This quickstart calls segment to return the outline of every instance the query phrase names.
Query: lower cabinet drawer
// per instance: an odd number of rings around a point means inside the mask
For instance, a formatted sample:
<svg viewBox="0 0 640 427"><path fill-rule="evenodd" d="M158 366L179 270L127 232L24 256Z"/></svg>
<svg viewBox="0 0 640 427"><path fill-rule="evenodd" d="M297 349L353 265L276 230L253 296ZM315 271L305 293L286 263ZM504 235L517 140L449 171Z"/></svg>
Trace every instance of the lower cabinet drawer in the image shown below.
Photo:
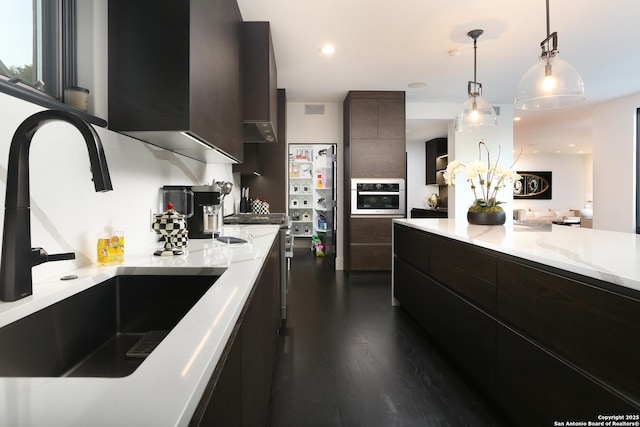
<svg viewBox="0 0 640 427"><path fill-rule="evenodd" d="M428 331L478 384L490 397L495 397L496 355L496 321L492 318L451 291L432 281L429 291L430 298L428 302L429 322Z"/></svg>
<svg viewBox="0 0 640 427"><path fill-rule="evenodd" d="M359 217L350 219L350 243L379 243L392 244L392 218L379 218L375 217L363 218Z"/></svg>
<svg viewBox="0 0 640 427"><path fill-rule="evenodd" d="M497 346L497 398L500 405L518 425L535 427L544 426L553 426L555 421L574 421L579 422L598 421L598 415L609 415L638 414L638 410L575 369L523 337L502 325L498 325Z"/></svg>
<svg viewBox="0 0 640 427"><path fill-rule="evenodd" d="M426 331L429 327L428 308L428 302L430 298L429 293L430 284L432 280L421 272L397 256L394 256L394 296L399 302L402 308L408 312Z"/></svg>
<svg viewBox="0 0 640 427"><path fill-rule="evenodd" d="M391 270L392 258L392 244L350 244L350 270L360 271Z"/></svg>
<svg viewBox="0 0 640 427"><path fill-rule="evenodd" d="M238 427L242 426L242 398L241 369L240 344L237 338L232 346L228 355L221 368L219 376L213 383L215 386L206 406L202 402L203 408L199 408L202 412L198 411L191 422L189 426L203 426L222 425L232 427Z"/></svg>
<svg viewBox="0 0 640 427"><path fill-rule="evenodd" d="M397 224L393 225L394 254L425 274L430 274L430 239L428 235L418 230Z"/></svg>
<svg viewBox="0 0 640 427"><path fill-rule="evenodd" d="M499 317L502 321L556 354L640 402L640 301L575 280L514 262L500 259L499 263L498 296L497 300Z"/></svg>

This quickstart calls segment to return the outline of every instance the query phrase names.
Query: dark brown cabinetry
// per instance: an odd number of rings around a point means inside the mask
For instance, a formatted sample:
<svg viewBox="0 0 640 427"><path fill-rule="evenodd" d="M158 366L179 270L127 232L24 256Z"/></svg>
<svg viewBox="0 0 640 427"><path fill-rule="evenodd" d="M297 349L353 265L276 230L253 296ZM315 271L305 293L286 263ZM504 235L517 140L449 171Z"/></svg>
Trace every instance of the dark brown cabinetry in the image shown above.
<svg viewBox="0 0 640 427"><path fill-rule="evenodd" d="M493 315L496 311L496 279L497 257L493 253L447 239L432 237L430 241L433 249L431 253L431 267L428 273L439 283L445 284L454 291Z"/></svg>
<svg viewBox="0 0 640 427"><path fill-rule="evenodd" d="M218 425L229 426L242 426L242 414L241 407L242 397L241 370L241 347L239 339L234 339L225 351L211 380L199 407L189 425L194 426L214 426Z"/></svg>
<svg viewBox="0 0 640 427"><path fill-rule="evenodd" d="M477 251L470 247L459 248L447 245L445 239L437 239L422 232L410 228L394 225L394 296L401 304L452 356L476 381L488 395L494 396L496 376L495 364L496 324L490 314L477 304L472 303L446 284L454 284L457 289L474 295L479 294L484 302L491 289L486 289L485 279L495 277L495 258L491 259L484 251ZM493 271L484 267L477 268L477 264L468 259L478 255L493 266ZM493 306L495 311L495 286L493 290L494 301ZM418 283L411 283L412 277Z"/></svg>
<svg viewBox="0 0 640 427"><path fill-rule="evenodd" d="M245 314L240 328L241 346L242 417L244 426L258 426L266 424L275 357L277 333L280 318L279 305L279 237L275 243L264 268L248 308Z"/></svg>
<svg viewBox="0 0 640 427"><path fill-rule="evenodd" d="M286 212L286 193L287 188L286 183L287 144L286 139L286 89L278 89L278 124L277 128L278 138L278 143L244 143L244 155L245 161L241 164L233 165L233 173L241 173L241 187L250 187L252 199L258 197L269 202L271 212ZM253 172L259 172L259 177Z"/></svg>
<svg viewBox="0 0 640 427"><path fill-rule="evenodd" d="M448 148L447 146L448 142L447 138L436 138L425 142L425 148L426 156L425 160L426 168L426 185L436 184L439 185L444 185L444 180L442 174L447 165L447 152Z"/></svg>
<svg viewBox="0 0 640 427"><path fill-rule="evenodd" d="M492 396L518 425L529 426L553 425L554 420L598 421L598 414L637 414L640 410L640 371L636 356L640 350L640 293L608 283L570 273L411 228L394 224L394 297L451 355L488 395Z"/></svg>
<svg viewBox="0 0 640 427"><path fill-rule="evenodd" d="M597 380L584 372L578 370L573 366L517 332L498 323L497 356L496 363L498 367L497 387L498 401L508 414L517 420L519 425L535 427L542 426L553 426L557 420L598 421L598 415L611 414L638 414L638 407L634 408ZM597 345L596 339L593 346Z"/></svg>
<svg viewBox="0 0 640 427"><path fill-rule="evenodd" d="M261 426L266 425L276 349L277 332L280 325L279 297L280 239L276 238L262 271L219 362L191 421L190 426Z"/></svg>
<svg viewBox="0 0 640 427"><path fill-rule="evenodd" d="M394 257L394 295L421 326L427 330L476 381L487 394L495 396L496 371L495 367L496 335L496 323L490 316L446 287L441 285L423 272L407 263L402 258Z"/></svg>
<svg viewBox="0 0 640 427"><path fill-rule="evenodd" d="M242 24L243 30L243 100L244 142L271 143L278 142L278 127L277 118L278 114L277 97L277 71L274 50L272 42L269 22L246 22Z"/></svg>
<svg viewBox="0 0 640 427"><path fill-rule="evenodd" d="M495 386L496 368L495 363L496 353L496 323L488 314L454 292L449 288L434 281L430 289L431 297L429 302L430 322L429 329L431 334L467 372L488 396L495 396Z"/></svg>
<svg viewBox="0 0 640 427"><path fill-rule="evenodd" d="M350 219L351 231L350 236L351 236L349 248L351 256L351 270L390 270L392 259L392 219L379 217L363 218L359 217Z"/></svg>
<svg viewBox="0 0 640 427"><path fill-rule="evenodd" d="M109 104L109 128L201 161L218 162L222 159L242 161L242 139L241 62L242 18L235 0L191 0L187 1L153 0L109 0Z"/></svg>
<svg viewBox="0 0 640 427"><path fill-rule="evenodd" d="M364 139L354 139L351 143L351 154L352 158L351 167L351 177L362 178L404 178L405 174L406 145L404 140Z"/></svg>
<svg viewBox="0 0 640 427"><path fill-rule="evenodd" d="M640 350L640 294L633 297L625 296L614 291L602 289L598 284L565 277L514 261L501 259L498 266L498 296L499 314L502 319L533 340L542 344L551 352L572 362L577 368L588 372L627 395L635 397L640 404L640 365L637 358Z"/></svg>
<svg viewBox="0 0 640 427"><path fill-rule="evenodd" d="M404 93L400 92L350 92L350 111L351 117L350 124L351 138L358 139L405 139L405 106Z"/></svg>
<svg viewBox="0 0 640 427"><path fill-rule="evenodd" d="M394 297L401 302L402 306L422 327L426 329L430 323L431 314L429 310L431 296L432 292L430 290L433 280L421 271L406 262L403 258L396 256L393 261L394 265Z"/></svg>
<svg viewBox="0 0 640 427"><path fill-rule="evenodd" d="M400 91L350 91L344 101L343 107L344 127L344 216L345 248L344 261L346 270L389 270L391 266L391 218L381 218L377 221L372 221L368 218L351 218L351 178L406 178L406 137L405 93ZM362 224L368 224L369 228L365 231Z"/></svg>
<svg viewBox="0 0 640 427"><path fill-rule="evenodd" d="M405 108L405 92L350 91L344 102L344 114L345 150L351 154L344 157L350 162L344 166L348 171L347 177L362 178L405 178L405 131L406 127Z"/></svg>
<svg viewBox="0 0 640 427"><path fill-rule="evenodd" d="M448 209L432 209L412 208L410 212L410 218L448 218Z"/></svg>

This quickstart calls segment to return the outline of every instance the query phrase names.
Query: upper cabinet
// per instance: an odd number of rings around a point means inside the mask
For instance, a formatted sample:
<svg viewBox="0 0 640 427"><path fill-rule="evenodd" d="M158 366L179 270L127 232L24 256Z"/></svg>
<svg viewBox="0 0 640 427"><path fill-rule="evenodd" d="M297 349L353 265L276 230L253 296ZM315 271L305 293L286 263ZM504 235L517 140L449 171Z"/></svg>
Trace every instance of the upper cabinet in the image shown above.
<svg viewBox="0 0 640 427"><path fill-rule="evenodd" d="M436 138L425 142L426 162L426 184L428 185L432 184L445 185L443 175L445 169L446 169L448 161L447 153L448 147L448 141L446 137L442 138Z"/></svg>
<svg viewBox="0 0 640 427"><path fill-rule="evenodd" d="M200 161L211 163L230 163L241 162L243 158L242 61L242 19L236 0L192 0L186 1L164 0L109 0L109 98L108 121L111 129L151 143Z"/></svg>
<svg viewBox="0 0 640 427"><path fill-rule="evenodd" d="M406 162L406 145L405 92L399 91L350 91L344 101L344 124L343 128L344 136L345 159L350 159L345 162L345 177L350 178L405 178Z"/></svg>
<svg viewBox="0 0 640 427"><path fill-rule="evenodd" d="M383 98L358 98L358 96L368 96L352 91L350 104L351 106L351 120L350 125L351 137L360 139L364 138L369 139L400 139L405 138L406 127L405 120L405 102L404 98L391 99ZM391 96L386 93L376 92L372 92L372 96Z"/></svg>
<svg viewBox="0 0 640 427"><path fill-rule="evenodd" d="M277 142L277 113L278 105L277 72L274 51L272 42L269 22L244 22L243 27L243 98L244 142L256 143L263 142Z"/></svg>

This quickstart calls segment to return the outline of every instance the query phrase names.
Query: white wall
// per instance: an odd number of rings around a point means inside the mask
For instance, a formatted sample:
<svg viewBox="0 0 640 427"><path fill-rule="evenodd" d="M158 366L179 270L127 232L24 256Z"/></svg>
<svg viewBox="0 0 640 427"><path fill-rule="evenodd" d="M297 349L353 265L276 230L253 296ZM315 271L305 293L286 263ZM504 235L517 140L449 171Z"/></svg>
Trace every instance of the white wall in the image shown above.
<svg viewBox="0 0 640 427"><path fill-rule="evenodd" d="M516 199L513 203L515 209L536 208L551 208L556 210L575 209L582 209L587 199L587 194L593 193L592 184L592 155L566 154L539 154L523 155L516 162L515 169L521 171L552 171L552 199L548 200L522 199Z"/></svg>
<svg viewBox="0 0 640 427"><path fill-rule="evenodd" d="M287 102L287 144L337 144L337 172L336 195L337 205L336 232L337 236L336 247L336 270L344 270L344 260L343 211L343 184L344 180L343 137L343 108L342 103L319 103L309 102L303 103ZM325 114L305 114L305 106L314 104L321 104L325 106Z"/></svg>
<svg viewBox="0 0 640 427"><path fill-rule="evenodd" d="M593 121L593 181L594 213L593 222L594 228L626 232L635 232L635 211L636 169L635 165L636 151L636 110L640 105L640 93L601 104L594 108Z"/></svg>
<svg viewBox="0 0 640 427"><path fill-rule="evenodd" d="M187 185L208 183L214 177L231 179L231 165L207 165L101 128L96 128L103 143L114 190L106 193L95 193L91 177L86 146L78 131L67 123L51 123L44 126L35 134L30 152L30 170L32 245L45 248L49 253L76 251L76 260L47 263L33 268L34 278L50 277L96 261L96 240L99 232L106 228L117 227L125 231L126 248L138 247L155 241L158 236L150 229L150 211L158 212L161 204L160 187L167 184ZM9 147L14 131L24 119L42 108L0 93L0 110L2 117L0 124L0 200L4 201ZM4 220L4 210L0 216Z"/></svg>

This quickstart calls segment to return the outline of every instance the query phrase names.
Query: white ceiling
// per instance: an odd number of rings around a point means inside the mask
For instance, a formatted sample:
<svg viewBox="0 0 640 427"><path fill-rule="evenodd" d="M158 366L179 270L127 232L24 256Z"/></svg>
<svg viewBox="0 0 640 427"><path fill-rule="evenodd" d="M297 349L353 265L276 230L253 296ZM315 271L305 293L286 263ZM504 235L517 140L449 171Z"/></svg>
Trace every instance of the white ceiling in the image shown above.
<svg viewBox="0 0 640 427"><path fill-rule="evenodd" d="M545 0L449 0L445 2L422 0L238 0L244 21L270 21L278 71L278 86L287 89L287 100L295 102L342 102L348 90L400 90L406 92L407 102L462 103L466 100L467 81L473 80L473 41L466 35L469 30L480 28L485 32L478 40L477 61L477 80L483 84L483 97L493 104L512 104L518 82L527 69L535 63L540 52L539 44L546 36ZM526 112L515 126L515 146L521 139L529 144L532 137L543 146L550 137L535 133L542 115L556 119L571 115L575 121L567 132L572 135L587 135L591 107L596 103L640 91L640 32L635 27L640 17L640 0L550 0L551 31L557 31L560 55L579 71L585 83L587 101L577 108L571 107L546 113ZM442 123L410 121L408 139L420 137L419 132L431 132ZM331 58L321 54L318 49L325 43L333 43L338 50ZM424 89L410 89L408 83L426 82ZM460 56L450 56L450 49L460 49ZM585 141L585 149L590 150L590 141Z"/></svg>

